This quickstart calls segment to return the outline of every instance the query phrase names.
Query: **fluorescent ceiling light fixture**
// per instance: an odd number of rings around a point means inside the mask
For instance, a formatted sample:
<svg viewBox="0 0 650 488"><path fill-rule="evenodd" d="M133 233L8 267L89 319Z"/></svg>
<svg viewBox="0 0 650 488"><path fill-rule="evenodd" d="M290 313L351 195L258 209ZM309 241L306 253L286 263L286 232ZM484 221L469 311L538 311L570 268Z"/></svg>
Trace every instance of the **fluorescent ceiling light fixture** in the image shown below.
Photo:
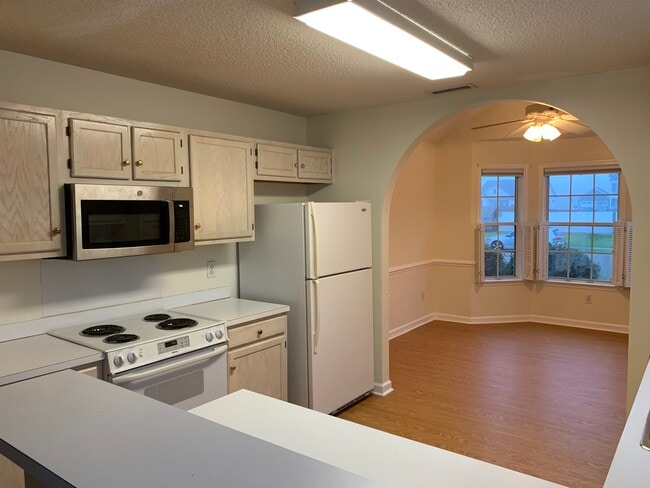
<svg viewBox="0 0 650 488"><path fill-rule="evenodd" d="M543 124L536 124L528 128L522 136L529 141L534 142L540 142L543 140L553 141L561 135L560 131L555 127L547 123Z"/></svg>
<svg viewBox="0 0 650 488"><path fill-rule="evenodd" d="M373 55L431 80L462 76L472 69L472 61L469 56L431 32L425 29L380 1L376 0L296 0L295 5L295 18L315 29L349 44Z"/></svg>

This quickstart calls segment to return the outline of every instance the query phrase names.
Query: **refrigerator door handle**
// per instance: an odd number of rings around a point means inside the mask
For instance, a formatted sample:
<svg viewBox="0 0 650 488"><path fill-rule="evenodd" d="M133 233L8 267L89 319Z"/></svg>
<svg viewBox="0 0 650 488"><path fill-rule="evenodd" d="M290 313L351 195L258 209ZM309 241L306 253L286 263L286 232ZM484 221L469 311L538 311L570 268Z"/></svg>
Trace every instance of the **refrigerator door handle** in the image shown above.
<svg viewBox="0 0 650 488"><path fill-rule="evenodd" d="M313 280L313 287L314 293L313 300L313 304L315 308L315 329L313 339L313 353L314 355L318 354L318 348L320 333L320 313L318 293L318 288L319 280Z"/></svg>
<svg viewBox="0 0 650 488"><path fill-rule="evenodd" d="M312 272L313 270L313 277L316 278L319 276L317 268L318 261L318 257L317 242L318 242L317 235L317 227L316 216L313 207L312 202L309 202L309 212L311 219L311 223L313 231L312 234L312 248L311 250L312 252L309 257L310 261L312 261L313 265Z"/></svg>

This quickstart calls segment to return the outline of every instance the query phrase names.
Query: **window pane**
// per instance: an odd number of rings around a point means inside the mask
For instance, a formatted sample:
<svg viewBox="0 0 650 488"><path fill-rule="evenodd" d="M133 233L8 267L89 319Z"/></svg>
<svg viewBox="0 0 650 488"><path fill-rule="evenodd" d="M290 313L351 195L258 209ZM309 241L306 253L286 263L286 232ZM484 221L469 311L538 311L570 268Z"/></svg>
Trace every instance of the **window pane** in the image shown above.
<svg viewBox="0 0 650 488"><path fill-rule="evenodd" d="M515 198L511 197L505 197L507 198L500 197L498 200L498 222L513 222L516 220L515 211Z"/></svg>
<svg viewBox="0 0 650 488"><path fill-rule="evenodd" d="M571 194L576 195L588 195L594 193L594 174L576 174L571 176Z"/></svg>
<svg viewBox="0 0 650 488"><path fill-rule="evenodd" d="M481 196L497 196L497 176L482 176L481 181Z"/></svg>
<svg viewBox="0 0 650 488"><path fill-rule="evenodd" d="M567 240L569 232L569 227L563 226L551 228L550 227L548 237L550 250L564 250L568 249L568 244Z"/></svg>
<svg viewBox="0 0 650 488"><path fill-rule="evenodd" d="M571 196L571 222L579 222L592 223L594 218L593 207L593 196L585 197L579 197Z"/></svg>
<svg viewBox="0 0 650 488"><path fill-rule="evenodd" d="M514 250L516 247L516 235L514 226L510 225L511 226L486 226L485 230L486 248L493 250Z"/></svg>
<svg viewBox="0 0 650 488"><path fill-rule="evenodd" d="M569 236L569 246L572 251L592 253L592 236L593 228L590 226L571 226Z"/></svg>
<svg viewBox="0 0 650 488"><path fill-rule="evenodd" d="M499 254L498 267L499 276L510 277L515 276L515 268L516 270L515 261L515 252L504 252Z"/></svg>
<svg viewBox="0 0 650 488"><path fill-rule="evenodd" d="M615 173L607 173L603 174L595 174L595 181L596 193L617 195L619 191L619 174Z"/></svg>
<svg viewBox="0 0 650 488"><path fill-rule="evenodd" d="M618 196L596 196L595 199L595 215L594 213L595 222L615 222L617 219L617 210Z"/></svg>
<svg viewBox="0 0 650 488"><path fill-rule="evenodd" d="M594 230L594 247L593 251L597 253L613 253L613 227L596 227Z"/></svg>
<svg viewBox="0 0 650 488"><path fill-rule="evenodd" d="M498 255L501 253L486 251L484 254L484 277L494 277L498 276L497 273L497 267Z"/></svg>
<svg viewBox="0 0 650 488"><path fill-rule="evenodd" d="M593 254L593 279L601 281L612 281L612 266L613 256L610 254Z"/></svg>
<svg viewBox="0 0 650 488"><path fill-rule="evenodd" d="M570 195L570 175L552 175L548 177L549 191L549 195Z"/></svg>
<svg viewBox="0 0 650 488"><path fill-rule="evenodd" d="M485 198L485 197L481 199L481 223L492 222L496 222L498 217L497 208L497 197L489 198Z"/></svg>
<svg viewBox="0 0 650 488"><path fill-rule="evenodd" d="M549 277L553 277L566 278L568 274L568 252L560 252L554 251L549 253L549 257L548 264L549 264L548 275Z"/></svg>
<svg viewBox="0 0 650 488"><path fill-rule="evenodd" d="M514 197L516 193L515 189L515 185L516 177L514 176L499 176L498 179L498 195L501 197L507 196Z"/></svg>
<svg viewBox="0 0 650 488"><path fill-rule="evenodd" d="M569 278L585 280L591 279L591 262L590 255L583 253L571 253L569 256Z"/></svg>
<svg viewBox="0 0 650 488"><path fill-rule="evenodd" d="M548 205L548 220L554 222L569 222L570 198L568 197L550 197Z"/></svg>

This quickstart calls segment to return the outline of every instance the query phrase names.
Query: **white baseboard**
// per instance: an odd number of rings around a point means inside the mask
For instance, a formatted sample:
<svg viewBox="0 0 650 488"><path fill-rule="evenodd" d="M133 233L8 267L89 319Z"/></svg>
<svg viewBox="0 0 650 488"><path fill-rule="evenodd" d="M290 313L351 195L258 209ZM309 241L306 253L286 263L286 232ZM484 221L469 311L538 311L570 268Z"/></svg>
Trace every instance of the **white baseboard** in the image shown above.
<svg viewBox="0 0 650 488"><path fill-rule="evenodd" d="M429 314L389 331L389 340L399 336L423 325L433 320L435 320L436 316L435 314Z"/></svg>
<svg viewBox="0 0 650 488"><path fill-rule="evenodd" d="M434 320L453 322L467 324L484 324L507 323L530 322L595 330L627 334L629 333L629 327L625 325L595 322L536 315L493 316L471 317L449 314L444 314L436 313L426 315L421 318L398 327L389 332L389 339L392 339Z"/></svg>
<svg viewBox="0 0 650 488"><path fill-rule="evenodd" d="M374 387L370 394L384 397L394 391L392 387L392 383L390 380L383 383L374 383Z"/></svg>

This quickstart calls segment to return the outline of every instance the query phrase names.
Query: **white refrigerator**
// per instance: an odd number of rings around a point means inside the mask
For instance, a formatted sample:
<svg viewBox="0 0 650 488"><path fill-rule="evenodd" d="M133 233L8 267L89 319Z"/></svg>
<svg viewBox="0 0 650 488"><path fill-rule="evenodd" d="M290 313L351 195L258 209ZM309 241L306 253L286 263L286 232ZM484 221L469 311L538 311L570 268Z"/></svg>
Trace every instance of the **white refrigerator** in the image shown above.
<svg viewBox="0 0 650 488"><path fill-rule="evenodd" d="M287 346L288 350L288 401L326 413L336 411L372 390L374 382L372 276L371 208L368 202L322 203L303 203L255 205L256 241L239 244L239 282L241 298L259 300L289 305Z"/></svg>

